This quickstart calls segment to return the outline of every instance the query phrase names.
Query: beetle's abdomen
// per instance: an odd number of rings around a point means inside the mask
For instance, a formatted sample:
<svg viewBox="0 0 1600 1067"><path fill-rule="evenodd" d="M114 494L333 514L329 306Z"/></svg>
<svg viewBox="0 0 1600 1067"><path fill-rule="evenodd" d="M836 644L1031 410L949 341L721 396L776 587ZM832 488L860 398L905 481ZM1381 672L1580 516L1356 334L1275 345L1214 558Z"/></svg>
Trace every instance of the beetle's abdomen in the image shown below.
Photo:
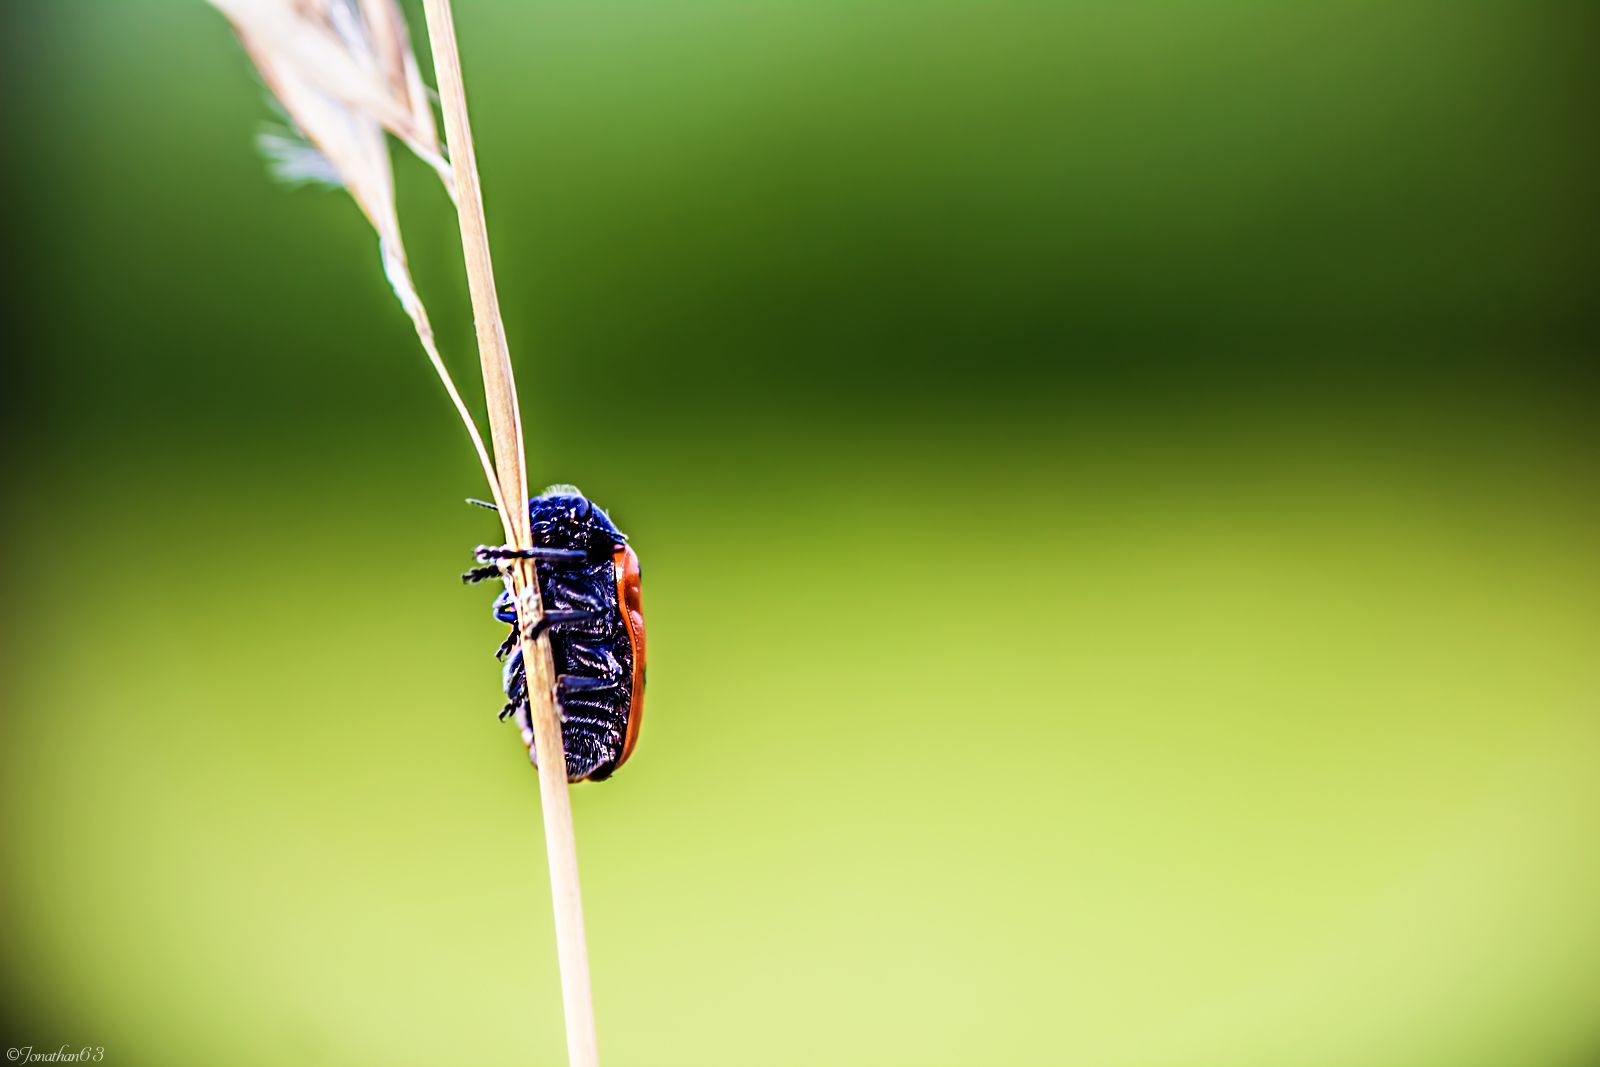
<svg viewBox="0 0 1600 1067"><path fill-rule="evenodd" d="M628 629L617 600L617 583L614 561L609 558L579 565L540 563L537 568L545 612L585 612L591 616L586 621L565 623L549 632L556 676L566 680L561 696L563 741L569 781L607 778L623 757L633 696L633 653ZM534 751L524 665L520 648L506 666L506 689L525 743Z"/></svg>

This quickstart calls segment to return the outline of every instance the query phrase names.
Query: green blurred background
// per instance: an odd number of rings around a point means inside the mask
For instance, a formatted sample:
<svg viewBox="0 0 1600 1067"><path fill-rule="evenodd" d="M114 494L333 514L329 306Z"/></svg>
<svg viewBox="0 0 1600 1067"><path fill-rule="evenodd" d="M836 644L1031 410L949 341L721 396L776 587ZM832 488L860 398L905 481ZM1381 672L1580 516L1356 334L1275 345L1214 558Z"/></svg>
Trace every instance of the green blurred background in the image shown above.
<svg viewBox="0 0 1600 1067"><path fill-rule="evenodd" d="M654 3L458 0L458 16L509 334L521 377L535 480L575 482L612 511L643 556L653 670L641 748L614 782L574 790L603 1060L609 1064L1077 1065L1103 1067L1559 1067L1600 1055L1600 508L1594 427L1600 164L1594 128L1600 7L1530 1ZM264 96L224 20L199 2L30 0L4 10L13 343L7 372L0 750L0 980L7 1047L105 1046L107 1065L561 1063L561 1018L534 778L500 707L489 592L455 580L494 521L458 502L484 491L467 446L381 278L371 232L341 195L274 186L252 147ZM451 211L423 167L397 162L412 258L449 358L476 392L472 338Z"/></svg>

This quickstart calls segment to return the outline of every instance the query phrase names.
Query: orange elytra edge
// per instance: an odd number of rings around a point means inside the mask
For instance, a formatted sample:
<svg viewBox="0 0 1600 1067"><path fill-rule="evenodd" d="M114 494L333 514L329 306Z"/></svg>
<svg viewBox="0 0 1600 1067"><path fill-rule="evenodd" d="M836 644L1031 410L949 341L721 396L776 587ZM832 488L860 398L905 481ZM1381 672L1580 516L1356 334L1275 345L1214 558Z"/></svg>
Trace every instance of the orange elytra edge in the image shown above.
<svg viewBox="0 0 1600 1067"><path fill-rule="evenodd" d="M640 729L644 694L646 648L641 593L641 573L638 557L630 546L622 545L617 548L613 557L619 610L627 624L632 652L632 683L629 719L622 752L615 765L618 769L625 763L635 746Z"/></svg>

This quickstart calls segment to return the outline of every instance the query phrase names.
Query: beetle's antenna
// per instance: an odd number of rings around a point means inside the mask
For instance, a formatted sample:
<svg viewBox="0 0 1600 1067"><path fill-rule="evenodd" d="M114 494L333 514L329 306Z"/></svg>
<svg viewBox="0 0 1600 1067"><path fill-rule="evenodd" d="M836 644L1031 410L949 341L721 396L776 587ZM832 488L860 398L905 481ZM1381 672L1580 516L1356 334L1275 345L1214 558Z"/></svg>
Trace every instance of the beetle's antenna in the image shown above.
<svg viewBox="0 0 1600 1067"><path fill-rule="evenodd" d="M466 498L465 503L497 512L500 510L496 504L478 499L474 498Z"/></svg>

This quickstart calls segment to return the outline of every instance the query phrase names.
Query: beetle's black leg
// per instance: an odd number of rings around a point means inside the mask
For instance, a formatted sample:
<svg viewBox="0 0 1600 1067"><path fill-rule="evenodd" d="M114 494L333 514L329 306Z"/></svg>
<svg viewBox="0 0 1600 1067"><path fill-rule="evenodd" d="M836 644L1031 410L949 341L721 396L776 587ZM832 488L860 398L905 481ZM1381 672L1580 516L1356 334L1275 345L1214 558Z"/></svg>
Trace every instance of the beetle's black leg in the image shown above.
<svg viewBox="0 0 1600 1067"><path fill-rule="evenodd" d="M596 617L596 613L582 610L551 610L543 613L540 618L535 621L532 628L532 637L536 638L546 630L569 623L576 623L590 621Z"/></svg>
<svg viewBox="0 0 1600 1067"><path fill-rule="evenodd" d="M593 677L581 675L563 675L557 678L557 693L562 696L579 693L614 688L615 682L610 679Z"/></svg>
<svg viewBox="0 0 1600 1067"><path fill-rule="evenodd" d="M578 610L552 610L544 613L533 623L531 637L536 640L543 632L568 623L578 623L590 621L597 617L597 613ZM514 628L496 652L496 656L501 659L518 645L520 639Z"/></svg>
<svg viewBox="0 0 1600 1067"><path fill-rule="evenodd" d="M602 614L607 610L606 583L594 578L576 573L563 583L561 592L565 601L597 614Z"/></svg>
<svg viewBox="0 0 1600 1067"><path fill-rule="evenodd" d="M583 551L540 547L525 549L514 549L502 546L479 546L474 553L476 558L487 565L470 570L462 575L463 582L471 584L494 578L502 577L503 573L497 562L515 559L533 559L554 562L571 562L588 560L588 553Z"/></svg>
<svg viewBox="0 0 1600 1067"><path fill-rule="evenodd" d="M491 565L472 569L462 574L461 578L464 584L473 584L487 580L502 577L502 572L498 566Z"/></svg>
<svg viewBox="0 0 1600 1067"><path fill-rule="evenodd" d="M559 561L583 561L588 559L589 554L582 550L575 550L540 547L517 549L505 546L479 546L475 553L477 559L485 563L497 560L524 559L534 559L554 562Z"/></svg>
<svg viewBox="0 0 1600 1067"><path fill-rule="evenodd" d="M509 716L513 714L516 710L515 704L511 702L507 702L501 710L498 717L500 721L504 721Z"/></svg>

